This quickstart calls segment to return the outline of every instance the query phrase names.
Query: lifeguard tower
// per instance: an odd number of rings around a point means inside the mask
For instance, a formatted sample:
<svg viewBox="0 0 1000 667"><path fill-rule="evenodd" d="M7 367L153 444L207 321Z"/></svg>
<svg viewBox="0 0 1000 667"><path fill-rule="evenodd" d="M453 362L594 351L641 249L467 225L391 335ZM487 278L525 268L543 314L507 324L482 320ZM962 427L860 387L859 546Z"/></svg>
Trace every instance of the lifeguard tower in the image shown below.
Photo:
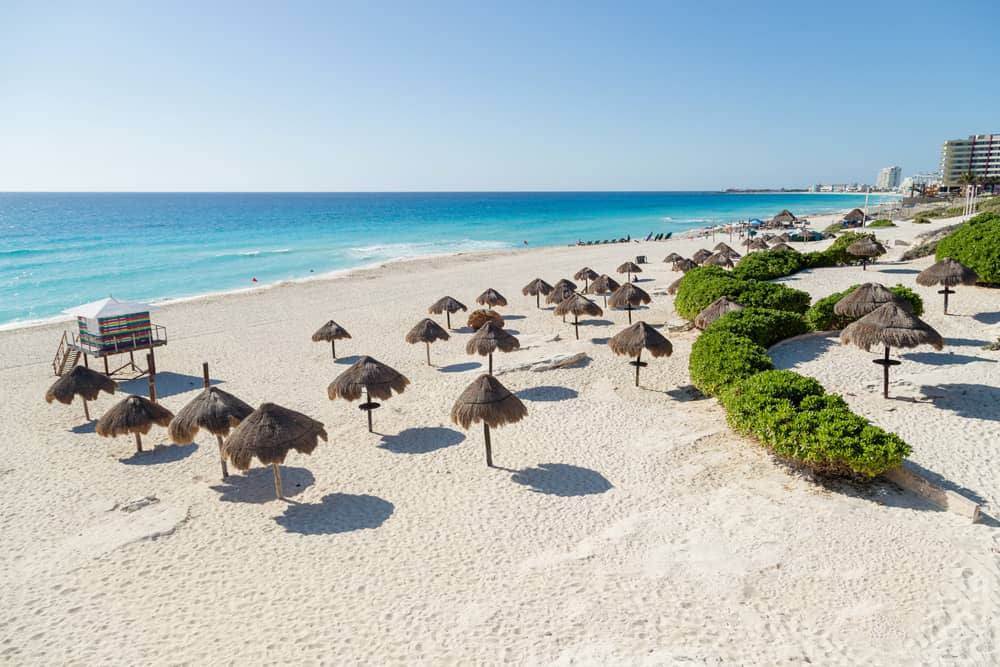
<svg viewBox="0 0 1000 667"><path fill-rule="evenodd" d="M53 372L59 377L77 365L81 357L85 366L89 367L89 357L102 360L104 373L109 377L131 379L142 376L150 370L136 365L135 352L147 350L152 362L155 348L167 345L167 333L165 328L151 323L149 314L153 307L143 303L123 301L111 297L69 309L63 312L77 317L77 330L64 332L53 362ZM124 363L119 359L111 363L108 358L126 354L129 360Z"/></svg>

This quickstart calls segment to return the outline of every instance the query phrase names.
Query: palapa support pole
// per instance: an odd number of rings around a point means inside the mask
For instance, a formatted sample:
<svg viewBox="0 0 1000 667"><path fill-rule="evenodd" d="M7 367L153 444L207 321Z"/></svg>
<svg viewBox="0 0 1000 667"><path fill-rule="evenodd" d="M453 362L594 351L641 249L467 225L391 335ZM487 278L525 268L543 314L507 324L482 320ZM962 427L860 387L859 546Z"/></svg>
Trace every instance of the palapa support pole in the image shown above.
<svg viewBox="0 0 1000 667"><path fill-rule="evenodd" d="M488 424L484 421L484 435L485 441L486 461L488 467L494 467L493 465L491 444L490 433L490 428Z"/></svg>
<svg viewBox="0 0 1000 667"><path fill-rule="evenodd" d="M578 341L579 339L578 320L578 316L575 312L574 314L574 318L575 336Z"/></svg>
<svg viewBox="0 0 1000 667"><path fill-rule="evenodd" d="M103 359L105 374L106 376L110 377L110 370L109 368L107 354L102 357Z"/></svg>
<svg viewBox="0 0 1000 667"><path fill-rule="evenodd" d="M373 432L373 424L372 409L370 395L369 391L366 387L366 401L369 405L367 411L367 415L369 432Z"/></svg>
<svg viewBox="0 0 1000 667"><path fill-rule="evenodd" d="M279 467L277 463L272 463L272 467L274 479L276 494L278 499L284 499L281 479L280 474Z"/></svg>
<svg viewBox="0 0 1000 667"><path fill-rule="evenodd" d="M540 291L536 291L536 308L540 310Z"/></svg>
<svg viewBox="0 0 1000 667"><path fill-rule="evenodd" d="M450 322L450 311L446 311L446 318L447 326L450 330L452 328Z"/></svg>
<svg viewBox="0 0 1000 667"><path fill-rule="evenodd" d="M637 354L636 361L636 365L635 386L639 388L639 380L641 365L641 348Z"/></svg>
<svg viewBox="0 0 1000 667"><path fill-rule="evenodd" d="M955 291L950 289L947 285L942 289L937 292L944 295L944 314L947 315L948 313L948 307L949 295L955 293Z"/></svg>
<svg viewBox="0 0 1000 667"><path fill-rule="evenodd" d="M628 316L628 320L629 324L632 324L632 308L631 303L628 303L627 306Z"/></svg>
<svg viewBox="0 0 1000 667"><path fill-rule="evenodd" d="M149 397L153 404L157 402L156 394L155 379L156 372L155 361L151 352L147 356L147 361L149 372Z"/></svg>
<svg viewBox="0 0 1000 667"><path fill-rule="evenodd" d="M143 451L141 437L140 433L136 432L135 435L136 449L137 453L142 453Z"/></svg>
<svg viewBox="0 0 1000 667"><path fill-rule="evenodd" d="M430 346L429 341L425 341L426 349L426 355L427 365L431 367L430 350Z"/></svg>
<svg viewBox="0 0 1000 667"><path fill-rule="evenodd" d="M86 399L82 399L84 412L85 413L85 417L88 422L92 420L91 419Z"/></svg>
<svg viewBox="0 0 1000 667"><path fill-rule="evenodd" d="M203 382L206 389L210 387L210 382L209 365L206 361L203 364Z"/></svg>
<svg viewBox="0 0 1000 667"><path fill-rule="evenodd" d="M862 262L863 266L863 271L866 271L867 263L867 258L864 258Z"/></svg>
<svg viewBox="0 0 1000 667"><path fill-rule="evenodd" d="M493 365L492 364L492 353L491 351L488 355L488 374L492 376Z"/></svg>
<svg viewBox="0 0 1000 667"><path fill-rule="evenodd" d="M336 359L335 340L331 340L331 344L332 356L333 359Z"/></svg>
<svg viewBox="0 0 1000 667"><path fill-rule="evenodd" d="M883 366L883 397L888 399L889 373L889 368L895 365L899 365L901 362L897 360L892 360L889 358L890 350L889 346L885 346L884 358L879 358L873 359L873 363Z"/></svg>
<svg viewBox="0 0 1000 667"><path fill-rule="evenodd" d="M217 439L219 450L223 481L229 476L227 464L224 453L224 444L222 436L217 434Z"/></svg>

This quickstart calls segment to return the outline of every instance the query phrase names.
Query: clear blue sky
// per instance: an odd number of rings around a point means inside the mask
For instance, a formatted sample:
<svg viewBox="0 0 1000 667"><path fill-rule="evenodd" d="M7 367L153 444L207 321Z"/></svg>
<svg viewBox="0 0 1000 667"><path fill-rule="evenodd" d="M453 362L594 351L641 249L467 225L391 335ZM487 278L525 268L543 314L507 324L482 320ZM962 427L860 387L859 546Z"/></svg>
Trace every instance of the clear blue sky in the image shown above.
<svg viewBox="0 0 1000 667"><path fill-rule="evenodd" d="M995 74L1000 58L993 1L975 0L892 2L685 2L243 3L120 2L36 3L0 0L0 190L505 190L538 189L711 189L729 186L795 186L820 181L873 181L878 168L898 163L906 173L936 168L942 139L1000 130L1000 91Z"/></svg>

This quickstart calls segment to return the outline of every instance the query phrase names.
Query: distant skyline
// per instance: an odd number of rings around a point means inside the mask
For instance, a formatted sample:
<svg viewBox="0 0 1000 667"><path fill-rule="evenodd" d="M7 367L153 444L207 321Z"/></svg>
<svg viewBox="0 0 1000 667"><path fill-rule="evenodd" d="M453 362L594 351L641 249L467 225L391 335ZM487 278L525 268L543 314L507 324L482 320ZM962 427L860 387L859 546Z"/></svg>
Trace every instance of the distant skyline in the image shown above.
<svg viewBox="0 0 1000 667"><path fill-rule="evenodd" d="M1000 91L989 82L988 65L1000 57L986 0L957 0L944 13L939 2L840 1L834 11L795 2L737 3L708 1L696 3L426 3L290 3L256 6L245 3L10 3L0 7L0 91L0 191L353 191L714 190L725 188L806 187L815 183L874 182L880 168L900 164L903 176L936 169L943 140L999 130Z"/></svg>

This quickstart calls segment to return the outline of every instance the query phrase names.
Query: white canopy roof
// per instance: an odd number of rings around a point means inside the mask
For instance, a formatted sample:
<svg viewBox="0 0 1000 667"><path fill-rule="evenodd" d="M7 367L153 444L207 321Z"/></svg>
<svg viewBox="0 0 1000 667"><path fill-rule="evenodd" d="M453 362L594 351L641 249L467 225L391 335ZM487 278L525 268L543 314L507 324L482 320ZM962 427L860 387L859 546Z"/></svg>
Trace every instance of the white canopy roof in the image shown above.
<svg viewBox="0 0 1000 667"><path fill-rule="evenodd" d="M149 311L155 309L155 307L145 303L125 301L109 296L108 298L88 303L65 310L65 314L92 319L112 317Z"/></svg>

